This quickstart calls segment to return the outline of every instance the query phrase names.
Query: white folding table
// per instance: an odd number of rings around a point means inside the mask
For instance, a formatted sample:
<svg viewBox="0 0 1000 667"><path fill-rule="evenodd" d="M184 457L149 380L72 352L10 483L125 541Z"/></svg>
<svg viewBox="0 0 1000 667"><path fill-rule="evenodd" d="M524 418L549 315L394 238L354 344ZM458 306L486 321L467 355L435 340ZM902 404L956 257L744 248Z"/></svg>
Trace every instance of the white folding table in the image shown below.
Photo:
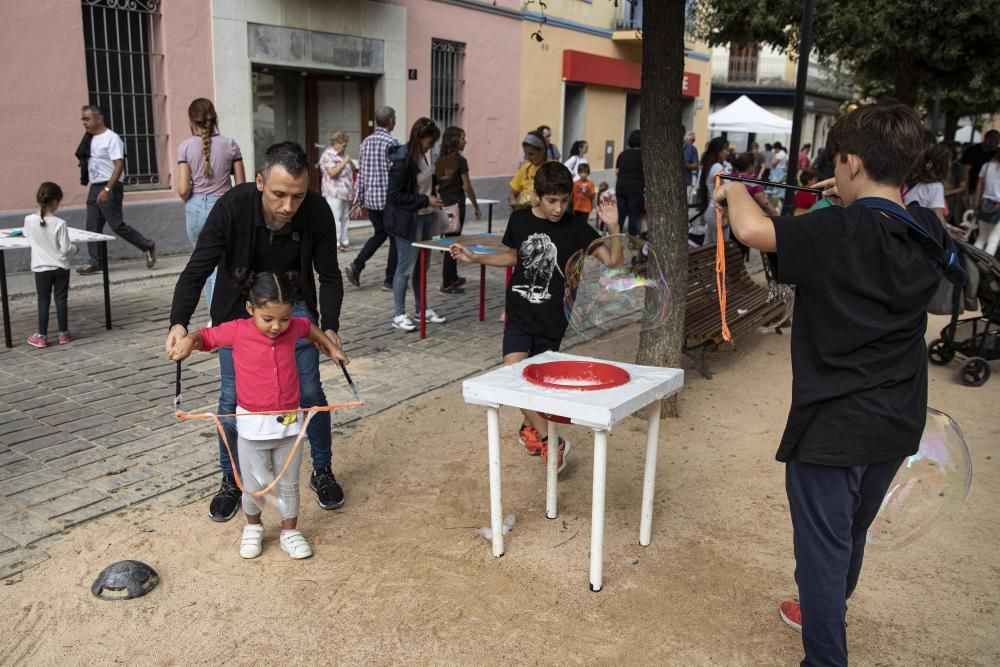
<svg viewBox="0 0 1000 667"><path fill-rule="evenodd" d="M11 327L6 274L5 252L9 250L22 249L30 249L30 241L21 235L21 228L0 229L0 300L2 300L2 313L4 329L4 341L7 348L12 347ZM110 288L108 268L107 241L116 240L115 236L67 227L70 243L79 244L89 242L95 242L99 244L103 267L102 271L104 283L105 319L108 331L112 328L110 301Z"/></svg>
<svg viewBox="0 0 1000 667"><path fill-rule="evenodd" d="M614 426L635 412L652 404L649 410L640 521L640 545L647 546L651 543L652 519L661 400L680 391L683 386L683 370L606 361L556 352L546 352L518 363L502 367L463 382L463 396L467 403L485 406L487 410L492 542L493 555L498 558L504 554L499 411L501 405L533 410L569 419L571 423L594 429L594 450L590 563L590 589L599 592L603 583L603 542L608 434ZM630 380L621 386L595 391L550 388L533 384L525 379L523 373L526 366L552 361L587 361L611 364L628 372ZM557 476L558 456L549 456L547 466L546 516L552 520L557 517ZM556 424L550 420L548 427L548 443L558 443Z"/></svg>

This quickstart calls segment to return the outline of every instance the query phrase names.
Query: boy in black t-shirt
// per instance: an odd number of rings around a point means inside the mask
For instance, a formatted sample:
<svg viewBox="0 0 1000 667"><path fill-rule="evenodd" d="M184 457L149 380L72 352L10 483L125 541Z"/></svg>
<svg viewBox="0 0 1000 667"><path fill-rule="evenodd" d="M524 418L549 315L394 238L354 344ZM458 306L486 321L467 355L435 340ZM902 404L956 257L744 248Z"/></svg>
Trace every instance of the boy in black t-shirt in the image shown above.
<svg viewBox="0 0 1000 667"><path fill-rule="evenodd" d="M464 262L514 268L506 296L506 311L508 319L503 341L503 364L512 364L546 351L557 351L568 324L564 310L565 266L573 254L588 247L600 235L588 224L575 218L569 204L574 181L568 169L559 162L548 162L540 166L534 178L534 187L538 202L534 207L512 211L503 239L505 250L496 254L474 254L459 243L450 247L451 256ZM537 412L524 410L526 421L520 429L520 441L532 455L541 455L547 461L546 422ZM620 240L612 240L609 247L597 247L595 256L608 266L620 266L624 260ZM617 206L612 197L598 207L612 237L619 234ZM559 471L563 469L571 445L559 438Z"/></svg>
<svg viewBox="0 0 1000 667"><path fill-rule="evenodd" d="M925 422L927 403L926 309L943 275L934 257L911 236L903 219L899 188L923 148L923 127L911 108L896 104L862 107L845 116L831 130L826 151L835 165L835 194L845 203L796 217L766 218L741 183L727 182L715 191L716 204L726 213L735 236L748 246L777 254L776 281L796 285L791 351L793 377L792 404L776 459L786 463L786 490L790 509L800 604L785 602L780 605L781 619L803 633L804 665L847 665L846 602L855 588L861 568L867 530L879 510L886 491L903 460L917 451ZM914 206L907 210L939 244L949 248L949 239L932 211ZM897 205L893 215L868 206Z"/></svg>

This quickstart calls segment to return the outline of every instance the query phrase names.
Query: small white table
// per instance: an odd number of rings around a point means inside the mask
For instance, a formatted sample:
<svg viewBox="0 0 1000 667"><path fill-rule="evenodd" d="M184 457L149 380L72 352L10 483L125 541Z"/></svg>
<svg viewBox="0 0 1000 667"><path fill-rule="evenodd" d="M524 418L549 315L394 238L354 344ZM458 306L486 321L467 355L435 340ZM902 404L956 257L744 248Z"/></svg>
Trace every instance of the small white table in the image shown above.
<svg viewBox="0 0 1000 667"><path fill-rule="evenodd" d="M12 339L6 273L5 254L7 250L26 249L31 249L29 240L20 235L22 228L6 228L0 230L0 298L2 298L2 310L5 344L8 348L12 347ZM112 329L107 249L107 242L117 238L109 235L67 227L70 241L75 244L91 242L99 243L101 251L103 270L106 329Z"/></svg>
<svg viewBox="0 0 1000 667"><path fill-rule="evenodd" d="M594 450L590 563L590 589L599 592L603 584L603 542L608 434L614 426L635 412L651 404L653 408L649 411L640 522L640 545L649 546L651 534L661 400L680 391L683 386L683 370L613 362L556 352L546 352L518 363L502 367L463 382L463 395L466 402L487 407L492 540L493 555L498 558L504 554L501 482L501 457L499 411L501 405L533 410L570 419L571 423L589 427L595 431ZM551 361L589 361L612 364L629 372L630 380L622 386L594 391L549 388L533 384L524 379L523 370L527 365ZM549 456L547 466L546 516L552 520L557 517L557 476L558 456ZM548 427L548 443L558 443L556 424L550 420Z"/></svg>

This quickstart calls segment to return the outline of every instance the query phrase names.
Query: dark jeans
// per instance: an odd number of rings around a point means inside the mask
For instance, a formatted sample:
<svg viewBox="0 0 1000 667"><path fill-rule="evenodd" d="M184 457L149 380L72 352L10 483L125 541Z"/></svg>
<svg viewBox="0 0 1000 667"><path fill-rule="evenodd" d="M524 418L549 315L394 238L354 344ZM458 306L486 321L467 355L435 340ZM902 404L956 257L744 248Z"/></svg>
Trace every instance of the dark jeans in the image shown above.
<svg viewBox="0 0 1000 667"><path fill-rule="evenodd" d="M458 281L457 261L451 257L449 252L444 253L442 276L442 283L444 287L450 286ZM455 233L445 234L446 237L452 237L459 236L462 232L466 215L466 205L464 201L458 202L459 210L460 230Z"/></svg>
<svg viewBox="0 0 1000 667"><path fill-rule="evenodd" d="M845 621L846 601L856 588L861 569L867 532L903 459L868 465L841 467L810 464L792 458L786 465L786 488L793 528L793 541L796 564L795 573L802 614L802 638L805 655L802 665L848 665Z"/></svg>
<svg viewBox="0 0 1000 667"><path fill-rule="evenodd" d="M43 336L47 336L48 330L50 302L54 291L58 325L60 333L68 331L68 293L70 273L69 269L54 269L54 270L34 272L38 304L38 333Z"/></svg>
<svg viewBox="0 0 1000 667"><path fill-rule="evenodd" d="M640 217L644 202L644 198L642 194L630 194L616 193L617 204L620 224L622 232L634 236L639 236L641 230L640 221Z"/></svg>
<svg viewBox="0 0 1000 667"><path fill-rule="evenodd" d="M109 225L112 231L121 238L144 252L154 247L154 243L139 232L124 222L122 209L123 197L123 187L120 182L111 190L105 203L99 205L96 199L107 183L93 183L90 187L87 200L87 211L86 230L97 233L103 233L105 222ZM90 265L101 269L102 265L99 243L89 243L88 248Z"/></svg>
<svg viewBox="0 0 1000 667"><path fill-rule="evenodd" d="M374 232L373 236L368 239L350 266L359 277L367 262L388 238L390 242L389 253L385 274L384 284L391 284L396 271L397 255L394 238L385 231L383 220L383 211L368 209L369 219L373 226Z"/></svg>
<svg viewBox="0 0 1000 667"><path fill-rule="evenodd" d="M304 408L327 405L327 400L323 391L319 368L319 353L311 342L306 339L300 339L295 350L300 386L300 406ZM332 421L329 411L321 411L314 415L306 432L310 443L313 469L330 467L332 459ZM221 375L218 414L235 414L237 402L234 365L231 348L219 348L218 353ZM236 444L237 429L234 417L220 418L234 456L237 457ZM220 436L219 441L220 466L224 475L232 476L233 465ZM316 322L303 301L294 306L293 316L307 318Z"/></svg>

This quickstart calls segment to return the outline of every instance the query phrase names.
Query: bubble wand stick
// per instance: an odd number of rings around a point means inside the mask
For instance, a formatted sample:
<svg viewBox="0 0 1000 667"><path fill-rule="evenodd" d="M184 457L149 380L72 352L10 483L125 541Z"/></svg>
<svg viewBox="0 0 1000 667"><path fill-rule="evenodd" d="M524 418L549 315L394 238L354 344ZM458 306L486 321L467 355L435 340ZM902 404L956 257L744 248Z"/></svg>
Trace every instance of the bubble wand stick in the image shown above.
<svg viewBox="0 0 1000 667"><path fill-rule="evenodd" d="M777 182L773 182L731 175L721 174L720 179L751 184L761 185L769 187L775 187L805 192L822 196L823 190L815 188L800 186Z"/></svg>

